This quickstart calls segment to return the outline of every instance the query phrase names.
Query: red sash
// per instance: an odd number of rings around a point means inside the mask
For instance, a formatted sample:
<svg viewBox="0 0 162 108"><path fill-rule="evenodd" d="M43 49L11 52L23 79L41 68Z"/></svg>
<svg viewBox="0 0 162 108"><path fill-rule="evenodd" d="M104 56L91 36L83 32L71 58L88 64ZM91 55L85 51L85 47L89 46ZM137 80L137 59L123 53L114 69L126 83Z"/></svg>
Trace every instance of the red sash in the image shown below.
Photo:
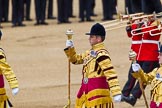
<svg viewBox="0 0 162 108"><path fill-rule="evenodd" d="M86 94L90 91L97 89L109 89L108 82L107 84L106 77L98 77L96 78L88 78L88 83L86 84L83 83L83 79L82 82L82 84L80 89L77 95L78 99L79 98L85 93Z"/></svg>
<svg viewBox="0 0 162 108"><path fill-rule="evenodd" d="M3 75L0 75L0 88L3 88L4 86L4 82Z"/></svg>

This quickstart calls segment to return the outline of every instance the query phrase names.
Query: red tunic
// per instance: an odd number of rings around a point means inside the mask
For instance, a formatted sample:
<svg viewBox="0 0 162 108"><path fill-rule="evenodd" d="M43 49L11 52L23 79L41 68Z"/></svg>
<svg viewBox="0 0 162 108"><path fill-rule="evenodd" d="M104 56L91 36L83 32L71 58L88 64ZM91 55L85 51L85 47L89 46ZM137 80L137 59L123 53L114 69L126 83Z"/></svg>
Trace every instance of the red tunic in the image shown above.
<svg viewBox="0 0 162 108"><path fill-rule="evenodd" d="M133 34L136 34L138 35L132 35L132 33L131 32L127 32L128 36L128 37L132 38L132 40L131 49L136 52L137 56L138 56L139 49L141 45L142 41L142 35L141 34L137 34L138 33L140 32L134 31ZM138 26L137 28L138 24L132 24L131 29L133 30L138 28Z"/></svg>
<svg viewBox="0 0 162 108"><path fill-rule="evenodd" d="M144 33L142 37L142 44L140 49L139 50L139 56L137 58L138 61L158 61L159 52L158 54L159 47L159 43L160 35L152 36L151 36L149 32L145 33ZM143 29L142 28L142 32L150 31L151 30L157 28L157 26L152 26L150 25L152 24L150 23L149 23L146 25L151 27L150 27ZM153 32L156 33L162 32L158 30L157 30ZM145 25L144 25L141 27L145 27Z"/></svg>

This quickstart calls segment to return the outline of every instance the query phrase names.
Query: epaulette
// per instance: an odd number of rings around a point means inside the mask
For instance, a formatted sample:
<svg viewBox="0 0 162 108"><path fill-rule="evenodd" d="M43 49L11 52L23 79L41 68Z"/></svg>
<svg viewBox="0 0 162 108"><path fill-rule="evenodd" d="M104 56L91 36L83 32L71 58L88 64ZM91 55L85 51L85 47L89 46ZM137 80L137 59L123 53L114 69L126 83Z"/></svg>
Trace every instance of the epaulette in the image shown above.
<svg viewBox="0 0 162 108"><path fill-rule="evenodd" d="M109 54L109 52L105 49L101 49L97 51L98 54L103 52L107 54Z"/></svg>
<svg viewBox="0 0 162 108"><path fill-rule="evenodd" d="M102 54L100 55L105 54L109 55L109 52L105 49L101 49L97 51L97 55Z"/></svg>
<svg viewBox="0 0 162 108"><path fill-rule="evenodd" d="M106 54L110 60L111 61L110 57L109 56L109 52L105 49L101 49L97 51L97 53L96 57L98 58L98 57Z"/></svg>

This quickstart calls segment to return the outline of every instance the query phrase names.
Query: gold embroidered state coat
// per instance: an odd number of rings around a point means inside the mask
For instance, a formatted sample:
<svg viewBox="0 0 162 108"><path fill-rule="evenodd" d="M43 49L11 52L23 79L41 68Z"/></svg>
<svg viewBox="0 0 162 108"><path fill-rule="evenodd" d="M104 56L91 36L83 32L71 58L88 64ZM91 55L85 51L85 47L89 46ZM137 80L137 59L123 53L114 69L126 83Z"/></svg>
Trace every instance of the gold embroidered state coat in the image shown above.
<svg viewBox="0 0 162 108"><path fill-rule="evenodd" d="M79 90L76 101L76 108L81 108L83 104L84 103L87 108L95 106L100 104L111 103L112 101L111 95L112 96L113 96L121 94L121 90L119 84L119 82L117 78L117 74L115 70L113 65L111 64L111 60L108 51L105 49L104 44L105 43L100 43L93 46L92 45L92 49L88 50L84 53L80 54L77 54L74 47L72 48L68 48L64 49L65 52L71 63L72 62L74 64L83 64L83 68L82 71L83 75L83 79L80 90Z"/></svg>
<svg viewBox="0 0 162 108"><path fill-rule="evenodd" d="M9 65L6 61L6 57L4 53L3 49L0 48L0 108L4 108L5 101L9 100L8 99L7 94L6 96L6 91L4 87L5 83L4 85L4 76L8 82L11 89L19 87L18 86L18 82L16 77L13 71Z"/></svg>
<svg viewBox="0 0 162 108"><path fill-rule="evenodd" d="M155 68L152 72L148 73L149 74L144 73L142 69L138 72L135 72L131 74L136 78L141 78L142 82L145 84L150 84L151 86L151 91L150 89L151 95L151 101L158 102L160 102L161 104L162 100L162 64L159 68Z"/></svg>

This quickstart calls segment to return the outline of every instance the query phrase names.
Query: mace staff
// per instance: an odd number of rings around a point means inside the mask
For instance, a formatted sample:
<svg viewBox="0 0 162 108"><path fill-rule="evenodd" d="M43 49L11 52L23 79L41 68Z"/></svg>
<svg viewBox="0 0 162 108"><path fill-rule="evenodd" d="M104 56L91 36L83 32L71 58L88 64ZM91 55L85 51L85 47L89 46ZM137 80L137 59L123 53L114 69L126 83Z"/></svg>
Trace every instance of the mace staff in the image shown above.
<svg viewBox="0 0 162 108"><path fill-rule="evenodd" d="M142 94L145 102L146 108L150 108L149 107L146 97L145 92L143 87L143 83L140 77L138 79L141 91L142 91ZM129 54L131 55L135 55L135 56L131 57L131 59L129 59L133 61L132 62L134 65L136 62L136 57L136 53L134 54ZM130 51L130 53L134 53L134 51Z"/></svg>
<svg viewBox="0 0 162 108"><path fill-rule="evenodd" d="M66 105L62 108L70 108L71 104L70 92L71 78L70 79L71 67L70 61L68 58L68 101L67 105ZM68 40L72 40L72 35L74 34L72 30L70 29L68 29L66 33Z"/></svg>

